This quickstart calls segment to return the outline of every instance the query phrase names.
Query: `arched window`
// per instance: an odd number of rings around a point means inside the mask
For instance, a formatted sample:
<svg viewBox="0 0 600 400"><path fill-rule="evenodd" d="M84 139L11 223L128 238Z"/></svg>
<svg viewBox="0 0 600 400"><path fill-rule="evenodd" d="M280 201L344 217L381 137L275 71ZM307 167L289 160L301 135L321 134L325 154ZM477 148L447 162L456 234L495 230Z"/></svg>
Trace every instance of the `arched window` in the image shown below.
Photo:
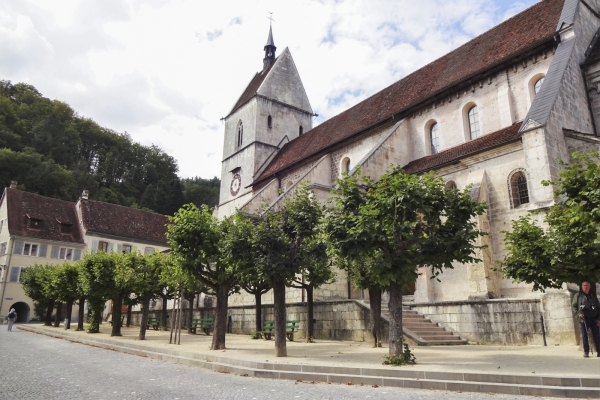
<svg viewBox="0 0 600 400"><path fill-rule="evenodd" d="M542 77L536 81L534 85L534 94L538 95L537 94L541 88L544 81L544 77Z"/></svg>
<svg viewBox="0 0 600 400"><path fill-rule="evenodd" d="M342 161L342 165L341 163L342 169L342 173L344 173L349 174L350 170L350 161L349 157L345 157Z"/></svg>
<svg viewBox="0 0 600 400"><path fill-rule="evenodd" d="M238 125L237 136L237 146L238 148L242 146L243 142L243 125L241 121L240 121Z"/></svg>
<svg viewBox="0 0 600 400"><path fill-rule="evenodd" d="M439 136L438 125L437 123L433 123L430 128L430 138L431 150L431 154L435 154L440 151Z"/></svg>
<svg viewBox="0 0 600 400"><path fill-rule="evenodd" d="M267 122L268 128L272 128L272 117L269 115L267 119Z"/></svg>
<svg viewBox="0 0 600 400"><path fill-rule="evenodd" d="M513 209L529 202L529 197L527 181L524 171L520 170L511 175L509 179L509 189L511 197Z"/></svg>
<svg viewBox="0 0 600 400"><path fill-rule="evenodd" d="M303 134L303 126L299 126L299 136Z"/></svg>
<svg viewBox="0 0 600 400"><path fill-rule="evenodd" d="M480 135L480 127L478 114L478 110L477 106L473 106L469 109L468 114L469 128L470 136L471 140L478 138Z"/></svg>
<svg viewBox="0 0 600 400"><path fill-rule="evenodd" d="M455 182L453 181L448 181L445 186L446 189L448 190L452 190L457 189L457 186Z"/></svg>

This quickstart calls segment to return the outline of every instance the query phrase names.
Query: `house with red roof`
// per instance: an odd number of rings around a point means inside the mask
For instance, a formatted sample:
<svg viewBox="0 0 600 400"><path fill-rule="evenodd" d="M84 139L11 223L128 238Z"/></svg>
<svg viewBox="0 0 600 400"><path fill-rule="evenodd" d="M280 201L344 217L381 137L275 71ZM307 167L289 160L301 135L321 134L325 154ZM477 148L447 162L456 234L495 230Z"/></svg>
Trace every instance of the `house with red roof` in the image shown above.
<svg viewBox="0 0 600 400"><path fill-rule="evenodd" d="M569 162L572 152L600 148L600 17L600 0L542 0L511 18L330 119L313 128L311 122L314 115L289 49L277 56L271 30L265 47L264 68L253 77L226 118L220 199L216 214L221 218L239 211L254 213L264 204L276 208L306 181L319 199L326 202L335 183L344 173L353 174L357 167L375 180L392 165L402 165L406 173L421 174L431 171L446 181L448 186L462 189L470 186L472 196L489 204L488 212L478 220L480 227L490 234L480 241L487 246L480 254L481 262L447 269L437 282L424 267L415 287L406 297L412 308L462 337L479 343L541 343L543 331L540 322L541 316L549 343L575 343L568 288L541 293L532 291L532 287L503 278L495 271L496 261L505 258L502 231L509 229L513 220L525 215L544 218L534 212L553 204L553 189L542 185L540 181L557 179L561 161ZM315 291L315 300L360 299L365 295L351 288L345 271L337 271L337 282ZM287 300L300 302L303 297L301 290L288 289ZM253 297L240 295L230 300L230 304L252 304ZM263 298L263 305L273 301L270 293Z"/></svg>
<svg viewBox="0 0 600 400"><path fill-rule="evenodd" d="M77 261L88 252L96 251L115 252L132 252L136 251L147 254L168 249L166 241L166 225L168 221L166 216L159 214L89 199L88 191L86 189L76 203L51 198L17 189L17 182L13 182L3 191L0 203L0 321L6 316L11 308L16 308L19 322L26 322L33 318L34 303L25 294L20 283L20 274L23 269L38 264L59 265L67 261Z"/></svg>

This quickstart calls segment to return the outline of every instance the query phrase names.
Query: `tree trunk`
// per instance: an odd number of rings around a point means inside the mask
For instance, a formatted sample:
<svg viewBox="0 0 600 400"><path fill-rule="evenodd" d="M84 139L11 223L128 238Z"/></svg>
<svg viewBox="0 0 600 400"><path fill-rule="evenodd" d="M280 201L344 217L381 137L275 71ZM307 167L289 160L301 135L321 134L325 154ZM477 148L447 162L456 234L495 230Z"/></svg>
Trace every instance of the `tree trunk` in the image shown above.
<svg viewBox="0 0 600 400"><path fill-rule="evenodd" d="M382 291L380 288L376 288L370 287L368 289L370 304L370 319L371 331L374 341L373 347L381 347L381 339L382 341L381 332L381 309Z"/></svg>
<svg viewBox="0 0 600 400"><path fill-rule="evenodd" d="M274 312L275 357L287 357L286 338L285 330L286 320L285 292L286 288L284 279L280 278L274 278L273 282Z"/></svg>
<svg viewBox="0 0 600 400"><path fill-rule="evenodd" d="M389 289L389 311L390 315L389 326L389 356L399 356L402 352L402 337L403 333L402 326L402 291L401 286L394 282L391 282Z"/></svg>
<svg viewBox="0 0 600 400"><path fill-rule="evenodd" d="M133 304L130 303L128 306L127 312L126 323L126 327L130 327L131 325L132 314L132 310Z"/></svg>
<svg viewBox="0 0 600 400"><path fill-rule="evenodd" d="M145 340L145 336L149 314L150 295L145 295L143 296L142 297L142 312L140 324L140 328L138 338L140 340Z"/></svg>
<svg viewBox="0 0 600 400"><path fill-rule="evenodd" d="M168 330L167 321L168 310L167 309L167 302L168 300L166 295L161 294L162 304L160 317L161 317L160 325L161 325L162 330Z"/></svg>
<svg viewBox="0 0 600 400"><path fill-rule="evenodd" d="M187 298L189 305L188 310L187 327L188 333L191 333L191 327L193 316L193 310L195 294L190 298Z"/></svg>
<svg viewBox="0 0 600 400"><path fill-rule="evenodd" d="M65 329L70 329L70 325L71 321L73 304L73 299L72 301L71 299L67 301L66 306L66 324Z"/></svg>
<svg viewBox="0 0 600 400"><path fill-rule="evenodd" d="M56 312L54 324L54 327L59 327L62 314L62 307L63 303L62 302L58 302L56 305Z"/></svg>
<svg viewBox="0 0 600 400"><path fill-rule="evenodd" d="M113 299L112 322L112 327L111 336L122 336L121 331L121 323L122 309L123 295L119 294Z"/></svg>
<svg viewBox="0 0 600 400"><path fill-rule="evenodd" d="M213 350L225 349L225 341L227 326L228 291L230 290L227 283L220 285L217 290L216 297L216 307L213 334L213 338L211 348Z"/></svg>
<svg viewBox="0 0 600 400"><path fill-rule="evenodd" d="M52 326L52 313L54 309L55 300L49 300L46 313L45 324L43 325L48 326Z"/></svg>
<svg viewBox="0 0 600 400"><path fill-rule="evenodd" d="M307 343L311 343L314 338L314 327L313 323L314 315L314 305L313 298L314 288L311 284L306 287L307 305L307 337L306 339Z"/></svg>
<svg viewBox="0 0 600 400"><path fill-rule="evenodd" d="M260 332L263 331L262 312L262 295L259 291L254 294L255 298L255 328L256 332Z"/></svg>
<svg viewBox="0 0 600 400"><path fill-rule="evenodd" d="M78 302L79 303L78 318L78 322L77 331L83 331L84 327L84 314L85 298L81 297Z"/></svg>

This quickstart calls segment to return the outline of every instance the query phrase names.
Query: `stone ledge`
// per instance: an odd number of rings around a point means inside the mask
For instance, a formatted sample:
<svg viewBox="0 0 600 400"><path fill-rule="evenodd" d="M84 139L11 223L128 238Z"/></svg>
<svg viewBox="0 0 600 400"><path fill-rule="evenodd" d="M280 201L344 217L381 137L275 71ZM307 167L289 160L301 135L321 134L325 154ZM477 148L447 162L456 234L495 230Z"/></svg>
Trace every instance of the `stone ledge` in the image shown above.
<svg viewBox="0 0 600 400"><path fill-rule="evenodd" d="M414 307L439 306L464 305L498 304L505 303L539 303L542 301L539 299L523 298L524 299L516 298L503 298L499 299L477 299L467 300L445 301L424 302L418 303L412 303L404 304L405 306Z"/></svg>

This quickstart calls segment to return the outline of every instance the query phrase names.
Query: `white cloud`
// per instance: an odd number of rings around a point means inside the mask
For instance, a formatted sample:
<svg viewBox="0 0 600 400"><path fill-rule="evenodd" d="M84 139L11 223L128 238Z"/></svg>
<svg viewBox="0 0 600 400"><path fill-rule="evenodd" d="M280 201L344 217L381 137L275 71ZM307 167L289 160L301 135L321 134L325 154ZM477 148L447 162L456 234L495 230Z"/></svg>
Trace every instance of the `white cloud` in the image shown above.
<svg viewBox="0 0 600 400"><path fill-rule="evenodd" d="M333 116L532 4L535 0L419 0L304 0L295 2L231 0L223 2L172 0L24 0L0 2L0 79L29 82L46 96L65 101L81 114L119 132L127 131L134 139L144 144L155 143L177 159L182 176L219 177L223 129L220 118L227 114L255 72L262 68L263 47L268 35L268 12L273 11L273 33L278 52L290 47L313 107L320 116L317 123Z"/></svg>

